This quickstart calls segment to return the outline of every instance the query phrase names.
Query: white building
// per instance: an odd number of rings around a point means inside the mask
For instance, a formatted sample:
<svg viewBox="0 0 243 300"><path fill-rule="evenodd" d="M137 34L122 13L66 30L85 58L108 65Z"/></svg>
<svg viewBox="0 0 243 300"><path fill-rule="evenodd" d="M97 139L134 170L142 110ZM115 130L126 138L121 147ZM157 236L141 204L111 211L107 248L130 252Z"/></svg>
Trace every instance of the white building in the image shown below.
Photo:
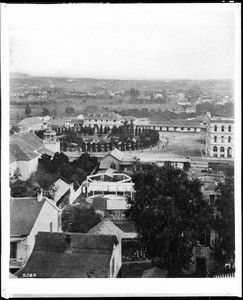
<svg viewBox="0 0 243 300"><path fill-rule="evenodd" d="M38 117L31 117L29 118L25 118L18 123L17 126L19 127L19 131L20 133L24 132L37 131L42 130L46 128L46 122L45 122L41 119Z"/></svg>
<svg viewBox="0 0 243 300"><path fill-rule="evenodd" d="M217 116L213 116L208 112L207 114L206 135L207 151L209 156L217 158L226 159L234 158L234 119L232 118Z"/></svg>
<svg viewBox="0 0 243 300"><path fill-rule="evenodd" d="M30 175L33 172L37 169L38 164L38 160L42 154L47 154L53 156L55 153L48 149L49 148L49 143L47 140L44 144L43 142L44 141L31 132L27 132L25 133L21 133L14 135L10 137L10 151L9 172L11 177L14 173L14 172L18 167L20 170L22 180L26 180ZM60 145L59 148L60 150Z"/></svg>
<svg viewBox="0 0 243 300"><path fill-rule="evenodd" d="M12 274L20 268L28 259L33 249L35 242L35 236L39 231L56 232L60 231L59 216L60 209L58 209L53 201L45 197L42 197L42 190L36 197L16 198L10 198L10 271L12 268Z"/></svg>

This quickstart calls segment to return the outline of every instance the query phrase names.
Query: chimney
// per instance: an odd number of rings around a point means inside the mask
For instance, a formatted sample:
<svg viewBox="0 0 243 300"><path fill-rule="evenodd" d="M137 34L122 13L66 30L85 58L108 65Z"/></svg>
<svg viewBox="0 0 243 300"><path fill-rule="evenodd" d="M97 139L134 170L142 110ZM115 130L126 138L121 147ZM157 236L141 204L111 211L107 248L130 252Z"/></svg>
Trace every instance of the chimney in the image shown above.
<svg viewBox="0 0 243 300"><path fill-rule="evenodd" d="M37 191L37 202L38 202L42 201L43 197L43 189L42 188L38 188Z"/></svg>

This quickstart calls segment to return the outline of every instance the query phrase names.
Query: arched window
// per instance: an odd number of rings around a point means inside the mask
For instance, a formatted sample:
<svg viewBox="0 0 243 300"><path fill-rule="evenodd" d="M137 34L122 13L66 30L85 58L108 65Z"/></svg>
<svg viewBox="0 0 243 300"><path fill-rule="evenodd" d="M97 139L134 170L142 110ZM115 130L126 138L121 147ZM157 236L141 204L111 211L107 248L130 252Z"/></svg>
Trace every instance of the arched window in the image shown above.
<svg viewBox="0 0 243 300"><path fill-rule="evenodd" d="M214 131L217 132L217 125L214 126Z"/></svg>
<svg viewBox="0 0 243 300"><path fill-rule="evenodd" d="M228 139L228 143L231 143L231 136L229 136Z"/></svg>
<svg viewBox="0 0 243 300"><path fill-rule="evenodd" d="M217 157L217 151L218 151L216 146L214 147L213 148L213 157Z"/></svg>
<svg viewBox="0 0 243 300"><path fill-rule="evenodd" d="M233 148L229 147L227 149L227 157L230 158L232 157L232 149Z"/></svg>
<svg viewBox="0 0 243 300"><path fill-rule="evenodd" d="M217 136L214 136L214 142L217 143Z"/></svg>
<svg viewBox="0 0 243 300"><path fill-rule="evenodd" d="M229 125L228 130L230 133L231 131L231 125Z"/></svg>
<svg viewBox="0 0 243 300"><path fill-rule="evenodd" d="M221 136L221 143L224 143L224 136Z"/></svg>
<svg viewBox="0 0 243 300"><path fill-rule="evenodd" d="M220 157L224 157L225 151L224 147L220 147Z"/></svg>
<svg viewBox="0 0 243 300"><path fill-rule="evenodd" d="M224 132L224 125L221 126L221 131Z"/></svg>

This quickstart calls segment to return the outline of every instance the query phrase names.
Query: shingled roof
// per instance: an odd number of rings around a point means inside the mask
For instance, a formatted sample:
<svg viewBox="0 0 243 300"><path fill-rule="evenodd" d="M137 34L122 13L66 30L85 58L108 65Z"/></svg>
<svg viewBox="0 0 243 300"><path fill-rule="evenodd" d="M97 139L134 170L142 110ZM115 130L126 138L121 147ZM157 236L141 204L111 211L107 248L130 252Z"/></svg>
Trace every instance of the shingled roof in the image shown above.
<svg viewBox="0 0 243 300"><path fill-rule="evenodd" d="M115 149L109 152L105 155L104 156L101 161L102 163L102 160L110 155L114 157L115 158L120 161L123 160L125 156L123 152L116 148Z"/></svg>
<svg viewBox="0 0 243 300"><path fill-rule="evenodd" d="M10 144L10 151L11 155L10 158L13 162L14 161L13 158L14 156L15 160L28 161L38 156L36 153L27 149L24 150L20 148L21 147L17 144Z"/></svg>
<svg viewBox="0 0 243 300"><path fill-rule="evenodd" d="M29 126L37 124L42 124L42 120L38 117L31 117L29 118L25 118L18 123L18 126Z"/></svg>
<svg viewBox="0 0 243 300"><path fill-rule="evenodd" d="M10 137L10 162L21 160L26 161L30 160L38 156L39 154L34 151L38 151L41 155L42 152L46 153L46 152L43 148L43 143L42 139L41 139L33 133L27 132L29 133L21 133ZM50 156L54 154L50 151L49 150Z"/></svg>
<svg viewBox="0 0 243 300"><path fill-rule="evenodd" d="M90 230L89 229L88 234L100 235L116 235L119 239L122 238L123 234L123 231L119 229L116 225L106 218L99 223Z"/></svg>
<svg viewBox="0 0 243 300"><path fill-rule="evenodd" d="M44 197L43 200L38 202L35 197L28 197L26 198L11 198L10 201L10 235L13 236L24 236L29 235L33 227L42 208L45 201Z"/></svg>
<svg viewBox="0 0 243 300"><path fill-rule="evenodd" d="M20 133L16 135L10 137L10 144L16 144L20 146L20 148L25 149L27 149L33 151L37 150L43 146L43 140L41 139L33 133L32 132L28 132L26 133Z"/></svg>
<svg viewBox="0 0 243 300"><path fill-rule="evenodd" d="M80 233L63 233L43 232L39 232L36 237L36 241L33 252L25 266L15 274L19 277L23 277L23 273L35 273L35 278L104 278L109 277L110 262L112 255L114 245L118 244L117 236L109 235L91 235Z"/></svg>

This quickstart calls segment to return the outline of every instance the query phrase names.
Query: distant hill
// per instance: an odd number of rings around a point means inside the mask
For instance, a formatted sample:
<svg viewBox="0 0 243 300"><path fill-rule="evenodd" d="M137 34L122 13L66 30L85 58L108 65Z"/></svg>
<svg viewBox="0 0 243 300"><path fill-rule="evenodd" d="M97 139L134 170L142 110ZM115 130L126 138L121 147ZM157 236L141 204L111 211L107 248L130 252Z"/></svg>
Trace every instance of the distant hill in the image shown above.
<svg viewBox="0 0 243 300"><path fill-rule="evenodd" d="M17 79L30 78L30 76L29 75L25 73L11 72L10 73L10 78L13 79Z"/></svg>

